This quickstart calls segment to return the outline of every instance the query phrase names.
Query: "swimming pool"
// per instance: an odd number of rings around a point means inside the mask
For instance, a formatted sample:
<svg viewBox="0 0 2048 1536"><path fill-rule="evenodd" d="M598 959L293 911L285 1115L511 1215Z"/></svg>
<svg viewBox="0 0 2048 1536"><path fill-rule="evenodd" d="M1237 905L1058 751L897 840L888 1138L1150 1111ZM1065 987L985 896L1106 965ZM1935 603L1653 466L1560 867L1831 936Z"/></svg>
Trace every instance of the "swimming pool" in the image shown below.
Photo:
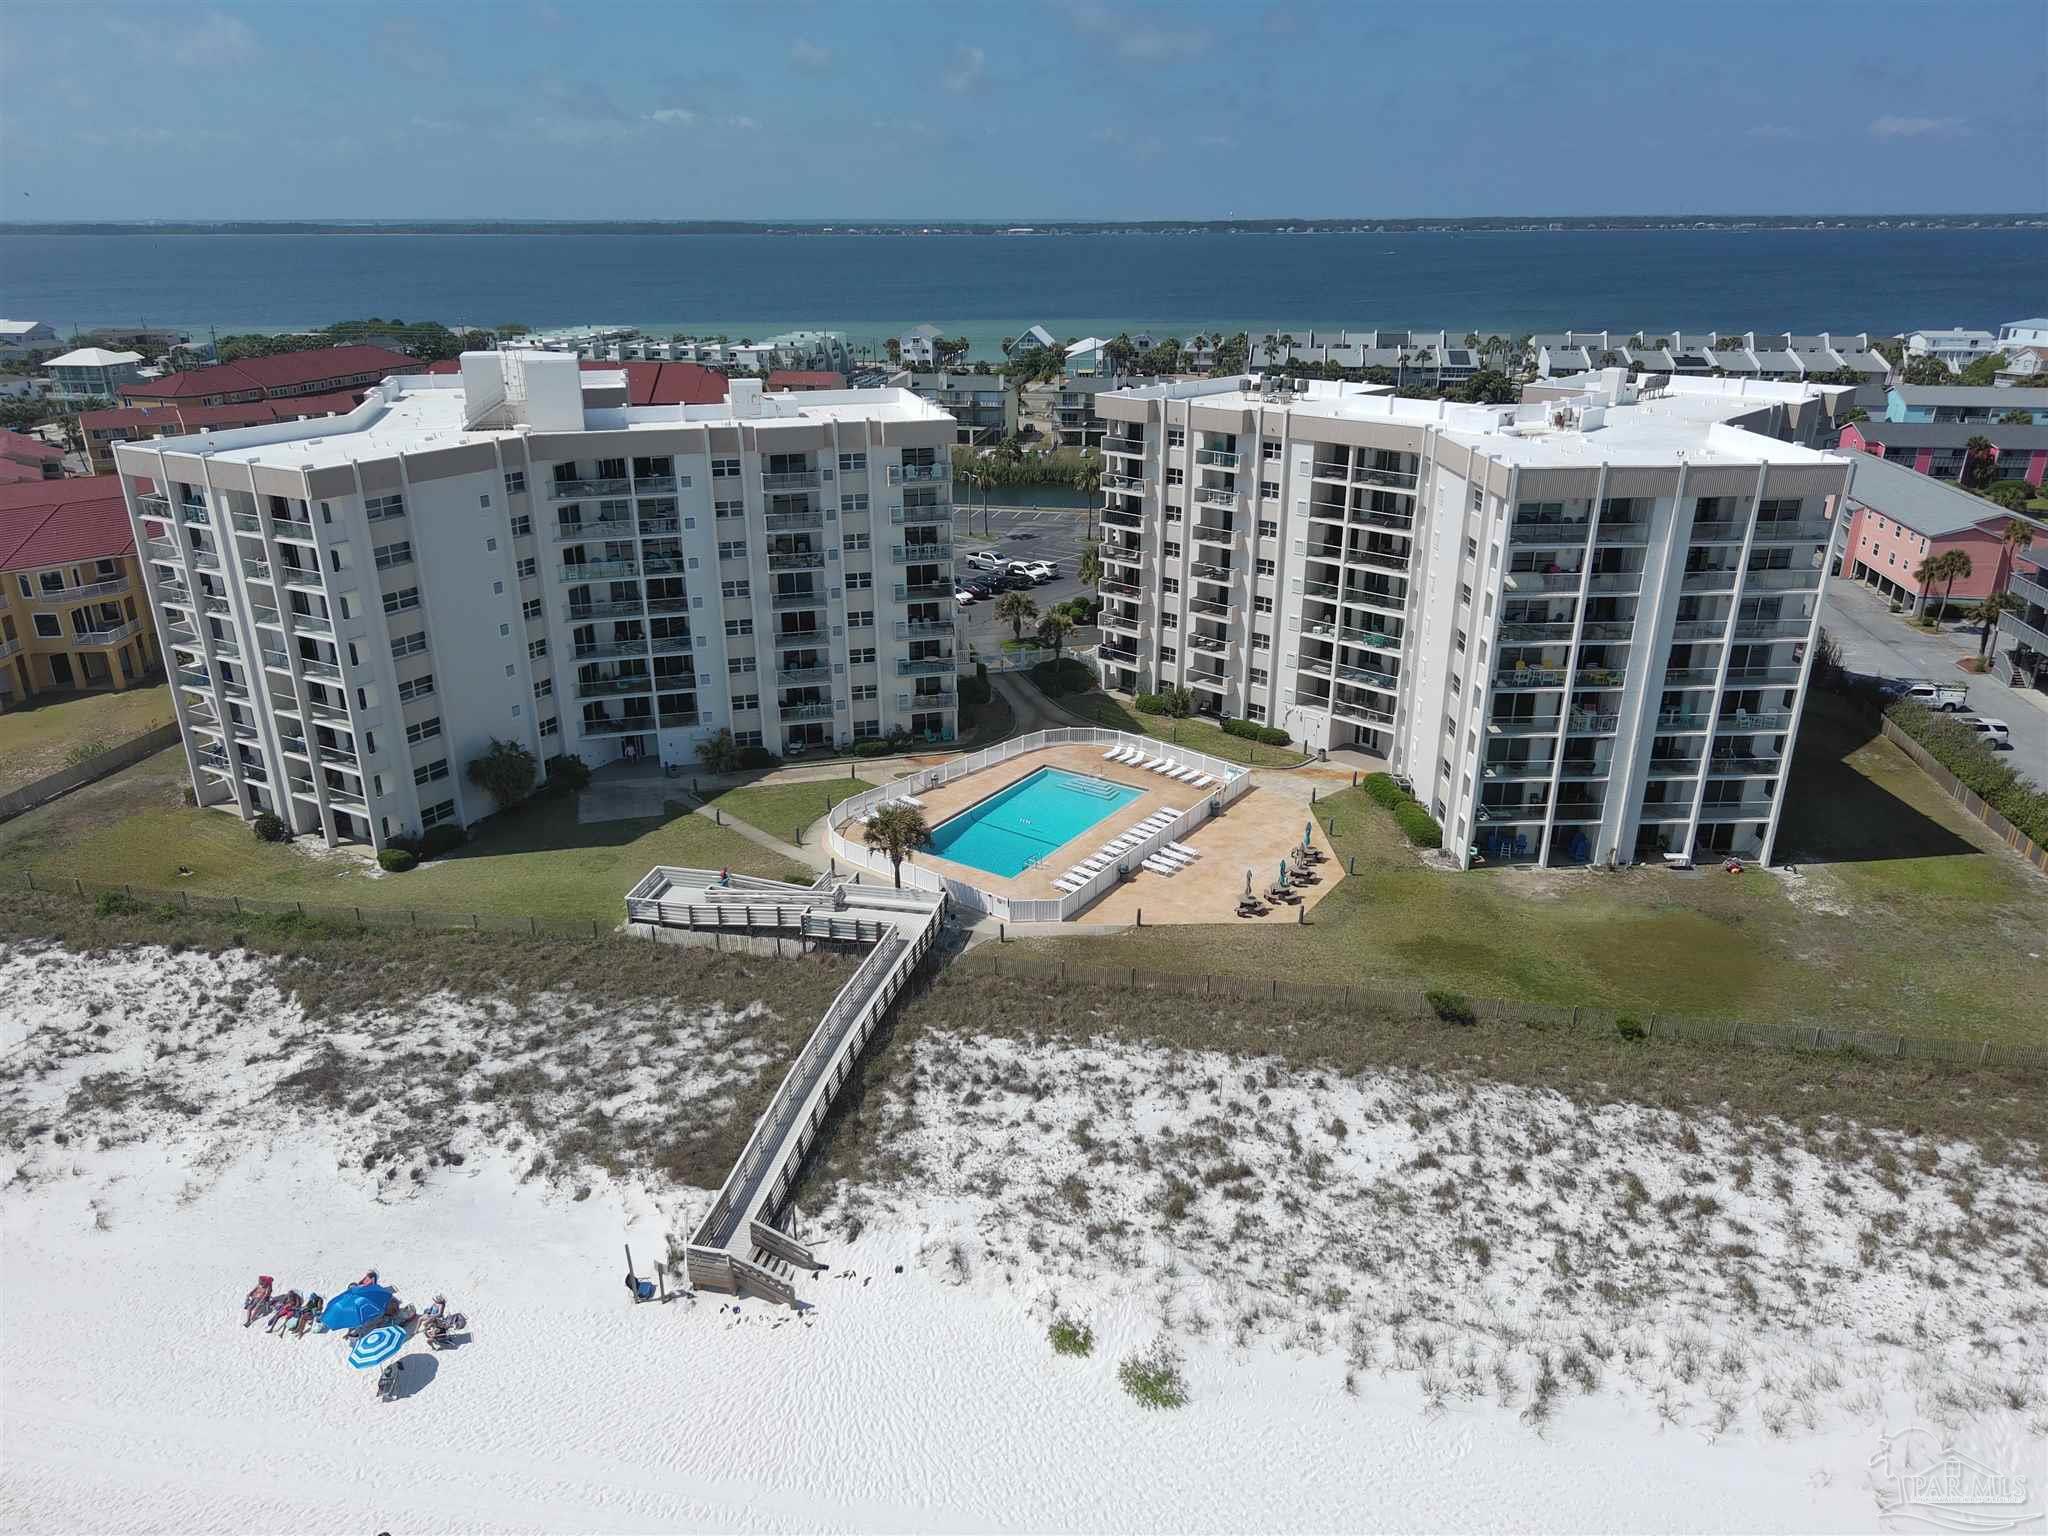
<svg viewBox="0 0 2048 1536"><path fill-rule="evenodd" d="M1144 790L1047 766L939 824L932 832L929 851L943 858L999 876L1012 877L1144 794Z"/></svg>

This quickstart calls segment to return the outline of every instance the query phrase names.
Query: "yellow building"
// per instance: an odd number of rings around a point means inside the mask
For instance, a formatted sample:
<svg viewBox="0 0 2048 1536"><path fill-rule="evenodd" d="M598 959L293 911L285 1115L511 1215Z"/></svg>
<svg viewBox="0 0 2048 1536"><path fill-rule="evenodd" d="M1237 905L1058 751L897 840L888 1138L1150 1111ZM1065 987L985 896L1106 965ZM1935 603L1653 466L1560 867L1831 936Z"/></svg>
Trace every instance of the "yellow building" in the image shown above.
<svg viewBox="0 0 2048 1536"><path fill-rule="evenodd" d="M96 477L0 485L0 709L17 708L42 692L127 688L143 681L162 666L132 533L117 479Z"/></svg>

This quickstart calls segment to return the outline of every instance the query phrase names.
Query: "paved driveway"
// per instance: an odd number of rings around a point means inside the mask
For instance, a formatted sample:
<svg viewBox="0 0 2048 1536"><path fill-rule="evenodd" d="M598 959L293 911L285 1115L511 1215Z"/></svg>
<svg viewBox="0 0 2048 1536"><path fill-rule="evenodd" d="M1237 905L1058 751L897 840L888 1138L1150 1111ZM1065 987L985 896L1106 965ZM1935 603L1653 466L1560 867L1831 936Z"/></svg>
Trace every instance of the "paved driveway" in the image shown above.
<svg viewBox="0 0 2048 1536"><path fill-rule="evenodd" d="M989 508L986 518L963 486L956 525L956 572L962 576L976 574L963 557L973 550L992 548L1004 559L1044 560L1054 564L1060 574L1055 581L1030 590L1041 611L1090 590L1077 578L1078 560L1092 522L1088 509ZM1011 626L996 622L993 602L982 602L965 611L968 635L985 654L994 652L1012 633ZM1068 642L1092 643L1093 630ZM985 525L990 537L982 537Z"/></svg>
<svg viewBox="0 0 2048 1536"><path fill-rule="evenodd" d="M1849 671L1891 678L1920 678L1967 683L1970 712L2007 721L2014 741L2013 767L2048 786L2048 696L2036 691L2016 691L1991 674L1971 675L1958 671L1957 660L1977 653L1978 636L1972 631L1924 633L1888 611L1888 601L1853 579L1835 578L1828 585L1821 623L1841 643L1844 665Z"/></svg>

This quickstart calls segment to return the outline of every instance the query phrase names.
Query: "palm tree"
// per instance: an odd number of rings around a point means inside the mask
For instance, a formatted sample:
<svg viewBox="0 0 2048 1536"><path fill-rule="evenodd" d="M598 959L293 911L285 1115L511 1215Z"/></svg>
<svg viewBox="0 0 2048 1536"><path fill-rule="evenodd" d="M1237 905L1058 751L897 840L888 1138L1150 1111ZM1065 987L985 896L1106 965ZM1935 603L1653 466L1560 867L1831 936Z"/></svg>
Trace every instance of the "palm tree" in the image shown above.
<svg viewBox="0 0 2048 1536"><path fill-rule="evenodd" d="M2009 520L2001 535L2001 542L2004 547L2001 552L2000 573L2002 577L2020 555L2031 547L2034 535L2032 525L2018 518Z"/></svg>
<svg viewBox="0 0 2048 1536"><path fill-rule="evenodd" d="M1919 606L1919 616L1924 619L1932 585L1941 579L1942 556L1930 554L1924 557L1914 568L1914 578L1921 586L1921 596Z"/></svg>
<svg viewBox="0 0 2048 1536"><path fill-rule="evenodd" d="M896 887L901 888L901 864L914 849L928 840L929 830L922 811L915 806L894 803L881 806L869 817L863 832L866 848L885 854L890 859Z"/></svg>
<svg viewBox="0 0 2048 1536"><path fill-rule="evenodd" d="M1099 544L1092 542L1086 545L1079 558L1077 569L1078 578L1092 589L1098 587L1104 573Z"/></svg>
<svg viewBox="0 0 2048 1536"><path fill-rule="evenodd" d="M1989 594L1964 615L1966 621L1981 624L1979 659L1981 663L1987 656L1992 637L1997 628L2002 614L2020 608L2020 600L2010 593L1994 592Z"/></svg>
<svg viewBox="0 0 2048 1536"><path fill-rule="evenodd" d="M1953 549L1938 557L1935 563L1938 567L1935 578L1945 582L1944 596L1941 612L1945 617L1950 606L1953 586L1958 579L1967 579L1973 574L1973 562L1967 552L1959 549Z"/></svg>
<svg viewBox="0 0 2048 1536"><path fill-rule="evenodd" d="M1970 437L1966 444L1966 454L1961 476L1963 489L1978 490L1990 481L1997 457L1997 449L1988 437L1978 434Z"/></svg>
<svg viewBox="0 0 2048 1536"><path fill-rule="evenodd" d="M1028 592L1021 590L1013 590L1004 593L998 600L994 611L998 620L1012 622L1015 639L1021 643L1023 626L1036 619L1039 612L1037 604Z"/></svg>
<svg viewBox="0 0 2048 1536"><path fill-rule="evenodd" d="M1072 618L1067 614L1055 611L1046 613L1040 620L1036 632L1041 645L1053 651L1055 664L1059 661L1067 638L1074 626Z"/></svg>

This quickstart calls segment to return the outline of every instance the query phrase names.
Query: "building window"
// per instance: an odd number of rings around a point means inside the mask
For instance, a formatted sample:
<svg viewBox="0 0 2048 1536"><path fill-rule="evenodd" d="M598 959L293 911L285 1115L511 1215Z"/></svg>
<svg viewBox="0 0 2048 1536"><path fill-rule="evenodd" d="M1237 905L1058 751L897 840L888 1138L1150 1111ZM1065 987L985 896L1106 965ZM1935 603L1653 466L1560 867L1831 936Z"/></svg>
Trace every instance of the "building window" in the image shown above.
<svg viewBox="0 0 2048 1536"><path fill-rule="evenodd" d="M1249 638L1252 650L1268 650L1271 646L1271 636L1254 630Z"/></svg>
<svg viewBox="0 0 2048 1536"><path fill-rule="evenodd" d="M742 675L754 673L757 669L757 659L749 655L728 657L728 670L730 675Z"/></svg>
<svg viewBox="0 0 2048 1536"><path fill-rule="evenodd" d="M538 660L548 655L548 641L545 636L529 642L527 649L530 660Z"/></svg>
<svg viewBox="0 0 2048 1536"><path fill-rule="evenodd" d="M372 522L403 515L405 511L403 495L398 494L365 498L365 511L367 519Z"/></svg>
<svg viewBox="0 0 2048 1536"><path fill-rule="evenodd" d="M438 738L442 733L442 722L440 717L431 717L425 720L407 725L407 738L409 743L416 745L431 739Z"/></svg>
<svg viewBox="0 0 2048 1536"><path fill-rule="evenodd" d="M841 473L861 471L867 469L865 452L846 452L838 454L838 466Z"/></svg>
<svg viewBox="0 0 2048 1536"><path fill-rule="evenodd" d="M1177 662L1177 650L1163 645L1159 648L1158 655L1159 663L1163 666L1170 666Z"/></svg>
<svg viewBox="0 0 2048 1536"><path fill-rule="evenodd" d="M1277 537L1278 527L1277 521L1266 519L1260 519L1257 524L1257 532L1259 537Z"/></svg>
<svg viewBox="0 0 2048 1536"><path fill-rule="evenodd" d="M751 618L734 618L725 620L725 632L728 638L735 638L753 634L753 622Z"/></svg>
<svg viewBox="0 0 2048 1536"><path fill-rule="evenodd" d="M559 735L559 718L555 716L549 716L541 721L538 730L539 735L544 738L551 738Z"/></svg>
<svg viewBox="0 0 2048 1536"><path fill-rule="evenodd" d="M847 622L849 628L864 628L873 627L875 623L874 610L849 610Z"/></svg>
<svg viewBox="0 0 2048 1536"><path fill-rule="evenodd" d="M524 471L507 471L504 476L505 488L508 494L516 494L523 493L526 489L526 477Z"/></svg>
<svg viewBox="0 0 2048 1536"><path fill-rule="evenodd" d="M511 519L511 531L515 537L522 537L531 536L533 528L531 515L526 514L520 514Z"/></svg>
<svg viewBox="0 0 2048 1536"><path fill-rule="evenodd" d="M449 764L445 757L428 764L415 767L414 777L416 785L424 786L432 782L448 779L449 775Z"/></svg>
<svg viewBox="0 0 2048 1536"><path fill-rule="evenodd" d="M850 493L840 496L840 508L843 513L866 513L869 509L869 496L865 493Z"/></svg>
<svg viewBox="0 0 2048 1536"><path fill-rule="evenodd" d="M552 677L538 679L534 684L534 697L539 698L552 697L553 681Z"/></svg>
<svg viewBox="0 0 2048 1536"><path fill-rule="evenodd" d="M880 737L880 722L876 720L855 721L852 730L852 734L855 739L875 739Z"/></svg>
<svg viewBox="0 0 2048 1536"><path fill-rule="evenodd" d="M868 551L871 547L871 535L866 532L845 534L843 541L845 550L852 552Z"/></svg>
<svg viewBox="0 0 2048 1536"><path fill-rule="evenodd" d="M1267 595L1258 595L1253 598L1254 613L1269 614L1274 611L1274 601L1272 597Z"/></svg>
<svg viewBox="0 0 2048 1536"><path fill-rule="evenodd" d="M1282 458L1283 446L1279 440L1265 439L1262 443L1261 448L1262 460L1269 462L1277 462Z"/></svg>
<svg viewBox="0 0 2048 1536"><path fill-rule="evenodd" d="M744 518L744 502L737 499L727 499L714 501L714 514L717 519Z"/></svg>
<svg viewBox="0 0 2048 1536"><path fill-rule="evenodd" d="M711 471L713 479L736 478L741 475L741 460L737 458L716 458L711 461Z"/></svg>
<svg viewBox="0 0 2048 1536"><path fill-rule="evenodd" d="M436 825L454 820L456 814L454 801L449 799L422 810L422 828L430 828Z"/></svg>
<svg viewBox="0 0 2048 1536"><path fill-rule="evenodd" d="M745 693L732 696L731 708L736 712L757 711L761 705L758 693Z"/></svg>
<svg viewBox="0 0 2048 1536"><path fill-rule="evenodd" d="M392 653L395 659L424 652L427 647L427 637L424 631L417 631L410 634L394 637L392 644Z"/></svg>
<svg viewBox="0 0 2048 1536"><path fill-rule="evenodd" d="M1165 628L1178 628L1178 614L1171 611L1163 611L1159 617L1160 627Z"/></svg>
<svg viewBox="0 0 2048 1536"><path fill-rule="evenodd" d="M535 557L525 557L518 561L516 567L516 574L521 579L529 579L537 576L537 563Z"/></svg>
<svg viewBox="0 0 2048 1536"><path fill-rule="evenodd" d="M38 613L33 616L36 635L42 638L61 638L62 630L57 616L45 613Z"/></svg>
<svg viewBox="0 0 2048 1536"><path fill-rule="evenodd" d="M719 559L743 561L747 558L747 544L742 540L721 541L718 546Z"/></svg>
<svg viewBox="0 0 2048 1536"><path fill-rule="evenodd" d="M848 572L845 579L845 584L848 591L865 590L871 590L873 585L873 577L871 572Z"/></svg>
<svg viewBox="0 0 2048 1536"><path fill-rule="evenodd" d="M1264 705L1257 703L1246 703L1246 719L1263 722L1266 717L1266 711Z"/></svg>
<svg viewBox="0 0 2048 1536"><path fill-rule="evenodd" d="M1261 481L1260 492L1262 500L1276 501L1280 499L1280 487L1278 482Z"/></svg>
<svg viewBox="0 0 2048 1536"><path fill-rule="evenodd" d="M374 564L379 569L387 569L398 564L409 563L413 557L412 546L409 539L375 547L373 551Z"/></svg>
<svg viewBox="0 0 2048 1536"><path fill-rule="evenodd" d="M763 734L759 729L753 730L734 732L735 744L742 747L758 747L763 745Z"/></svg>
<svg viewBox="0 0 2048 1536"><path fill-rule="evenodd" d="M1167 429L1166 446L1170 448L1176 448L1185 446L1185 430L1177 427Z"/></svg>
<svg viewBox="0 0 2048 1536"><path fill-rule="evenodd" d="M1169 466L1166 471L1166 484L1170 486L1177 486L1184 484L1184 472L1182 468Z"/></svg>
<svg viewBox="0 0 2048 1536"><path fill-rule="evenodd" d="M853 665L875 665L877 658L877 649L872 646L851 648L849 652L849 662Z"/></svg>
<svg viewBox="0 0 2048 1536"><path fill-rule="evenodd" d="M878 684L853 684L849 692L853 702L866 702L875 701L878 697Z"/></svg>
<svg viewBox="0 0 2048 1536"><path fill-rule="evenodd" d="M397 695L401 703L432 695L436 690L435 677L430 673L418 678L403 680L398 684Z"/></svg>
<svg viewBox="0 0 2048 1536"><path fill-rule="evenodd" d="M1274 560L1267 558L1256 558L1255 563L1255 571L1258 576L1274 576L1276 569L1276 564Z"/></svg>
<svg viewBox="0 0 2048 1536"><path fill-rule="evenodd" d="M388 615L419 608L420 603L419 590L415 587L383 593L383 610Z"/></svg>
<svg viewBox="0 0 2048 1536"><path fill-rule="evenodd" d="M1261 686L1268 684L1270 680L1268 671L1262 668L1254 667L1249 669L1249 680L1252 685Z"/></svg>
<svg viewBox="0 0 2048 1536"><path fill-rule="evenodd" d="M1182 552L1182 545L1174 541L1164 541L1162 548L1163 557L1167 559L1178 559Z"/></svg>

